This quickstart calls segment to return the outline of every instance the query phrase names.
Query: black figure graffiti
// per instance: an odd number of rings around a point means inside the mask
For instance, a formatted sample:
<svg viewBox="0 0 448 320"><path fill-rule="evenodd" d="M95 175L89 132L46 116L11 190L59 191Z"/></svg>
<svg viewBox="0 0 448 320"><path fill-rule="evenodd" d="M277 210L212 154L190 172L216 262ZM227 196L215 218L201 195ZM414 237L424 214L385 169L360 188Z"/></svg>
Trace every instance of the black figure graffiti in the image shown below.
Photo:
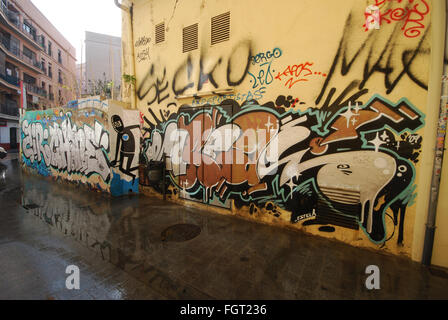
<svg viewBox="0 0 448 320"><path fill-rule="evenodd" d="M132 167L132 163L135 155L135 139L132 130L140 127L138 125L134 125L125 127L123 122L120 116L114 115L112 118L112 125L115 131L118 133L116 147L115 160L111 162L111 167L117 167L118 165L121 172L130 176L135 180L136 175L131 173L139 168L137 167ZM120 152L120 158L117 157Z"/></svg>

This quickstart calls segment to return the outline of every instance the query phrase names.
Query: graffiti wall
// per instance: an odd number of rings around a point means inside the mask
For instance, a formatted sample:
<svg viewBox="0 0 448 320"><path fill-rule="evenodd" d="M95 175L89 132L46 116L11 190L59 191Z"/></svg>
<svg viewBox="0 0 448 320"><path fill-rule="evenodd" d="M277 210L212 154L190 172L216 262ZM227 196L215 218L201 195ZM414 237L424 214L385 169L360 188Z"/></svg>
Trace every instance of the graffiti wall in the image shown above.
<svg viewBox="0 0 448 320"><path fill-rule="evenodd" d="M138 193L139 180L138 175L138 156L140 148L140 134L139 115L138 111L127 110L117 102L109 101L103 101L94 98L76 101L63 108L26 112L21 121L21 151L22 163L24 167L43 176L66 180L76 183L84 184L93 189L108 192L115 196L130 193Z"/></svg>
<svg viewBox="0 0 448 320"><path fill-rule="evenodd" d="M136 95L142 123L141 165L147 165L166 156L170 186L169 197L186 205L200 203L210 209L239 215L259 221L296 228L356 245L379 248L395 253L410 255L412 244L420 165L424 133L431 47L431 0L371 0L367 1L287 0L274 3L270 1L178 1L137 0L133 2L134 39L144 39L135 42ZM141 175L141 188L147 193L159 192ZM197 22L197 47L186 36ZM228 34L221 34L219 30L230 30Z"/></svg>

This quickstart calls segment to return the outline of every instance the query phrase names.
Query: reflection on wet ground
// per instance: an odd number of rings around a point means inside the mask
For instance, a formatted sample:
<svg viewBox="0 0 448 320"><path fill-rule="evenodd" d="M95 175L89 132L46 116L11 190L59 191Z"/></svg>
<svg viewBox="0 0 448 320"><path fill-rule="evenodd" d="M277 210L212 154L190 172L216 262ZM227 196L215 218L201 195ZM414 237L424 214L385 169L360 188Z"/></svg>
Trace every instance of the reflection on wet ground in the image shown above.
<svg viewBox="0 0 448 320"><path fill-rule="evenodd" d="M358 299L448 298L448 279L436 276L420 265L398 257L388 256L292 231L246 221L233 217L214 214L184 207L160 200L148 198L141 195L112 198L107 195L89 191L79 186L45 180L40 177L25 174L19 175L18 161L11 161L8 168L17 175L7 175L3 185L0 181L1 203L9 203L10 213L22 219L32 218L36 226L44 226L54 231L48 241L61 242L65 241L64 250L70 252L73 242L81 244L95 255L86 264L112 264L150 289L154 298L183 299ZM369 292L365 287L365 268L369 265L378 265L382 273L381 290ZM102 272L104 278L110 278L109 272ZM24 212L23 218L18 212Z"/></svg>

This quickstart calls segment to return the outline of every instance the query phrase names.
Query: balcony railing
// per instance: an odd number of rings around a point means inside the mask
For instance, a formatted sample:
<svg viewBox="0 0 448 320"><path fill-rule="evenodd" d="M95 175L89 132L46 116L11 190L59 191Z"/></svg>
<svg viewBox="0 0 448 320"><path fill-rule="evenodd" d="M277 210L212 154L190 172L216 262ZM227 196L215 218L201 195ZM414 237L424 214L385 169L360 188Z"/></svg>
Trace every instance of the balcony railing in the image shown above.
<svg viewBox="0 0 448 320"><path fill-rule="evenodd" d="M33 58L27 56L22 53L21 58L23 61L30 65L32 65L37 68L40 69L42 68L41 64L37 59L33 57Z"/></svg>
<svg viewBox="0 0 448 320"><path fill-rule="evenodd" d="M19 87L19 78L14 77L9 75L0 73L0 78L9 83L10 84L15 85L13 86Z"/></svg>
<svg viewBox="0 0 448 320"><path fill-rule="evenodd" d="M38 38L41 36L39 36L35 33L29 33L25 28L24 24L20 22L19 14L18 13L11 10L2 2L1 3L0 8L3 12L7 18L10 23L12 24L25 35L36 43L40 45L42 47L42 43L38 43Z"/></svg>
<svg viewBox="0 0 448 320"><path fill-rule="evenodd" d="M27 91L27 92L36 94L42 96L46 98L47 96L47 92L43 89L32 84L26 83L25 82L25 87Z"/></svg>
<svg viewBox="0 0 448 320"><path fill-rule="evenodd" d="M7 51L11 53L22 61L36 68L41 69L42 69L42 64L35 58L31 58L25 55L24 55L22 51L20 51L18 47L11 46L11 41L2 34L0 32L0 41L2 44L7 50Z"/></svg>
<svg viewBox="0 0 448 320"><path fill-rule="evenodd" d="M2 103L0 106L0 113L6 115L18 117L19 115L19 111L17 103L16 103L12 101L7 101L6 103Z"/></svg>
<svg viewBox="0 0 448 320"><path fill-rule="evenodd" d="M11 43L10 39L7 38L0 33L0 41L3 46L11 53L16 56L20 56L20 50L18 46L12 46Z"/></svg>
<svg viewBox="0 0 448 320"><path fill-rule="evenodd" d="M9 9L8 8L2 1L0 7L3 12L11 23L15 26L20 29L20 23L19 14Z"/></svg>
<svg viewBox="0 0 448 320"><path fill-rule="evenodd" d="M7 8L7 7L2 1L0 7L10 22L15 26L20 29L20 23L19 14Z"/></svg>

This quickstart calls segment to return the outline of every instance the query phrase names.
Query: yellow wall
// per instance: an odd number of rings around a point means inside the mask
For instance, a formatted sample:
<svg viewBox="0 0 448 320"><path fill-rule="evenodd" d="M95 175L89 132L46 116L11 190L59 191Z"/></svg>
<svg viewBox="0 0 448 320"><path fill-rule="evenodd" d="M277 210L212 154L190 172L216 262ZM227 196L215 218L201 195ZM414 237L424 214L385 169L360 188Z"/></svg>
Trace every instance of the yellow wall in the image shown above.
<svg viewBox="0 0 448 320"><path fill-rule="evenodd" d="M441 181L436 220L436 226L434 244L432 260L432 264L448 268L448 199L446 195L448 191L448 156L446 150L448 147L448 143L445 139L445 144L444 161L441 174ZM448 85L446 77L448 73L448 49L448 43L446 40L446 35L440 32L441 33L438 37L437 45L442 46L445 44L445 52L444 59L445 63L443 72L444 78L443 89L441 92L442 97L441 102L441 111L448 112ZM447 8L441 7L437 16L443 15L443 19L440 19L440 25L442 26L446 25L445 15ZM446 123L445 128L441 128L440 133L446 133ZM440 76L442 68L439 67L439 76ZM438 57L438 61L442 60L442 57Z"/></svg>
<svg viewBox="0 0 448 320"><path fill-rule="evenodd" d="M302 229L310 233L341 240L357 246L371 247L419 259L422 242L422 226L425 222L432 155L424 156L423 151L429 153L435 142L434 116L439 106L427 103L432 100L428 92L432 54L433 29L440 33L440 25L431 24L432 14L439 4L426 0L407 1L371 0L366 1L296 0L269 1L195 0L183 1L134 0L133 5L133 34L125 13L123 33L124 41L133 43L135 47L125 49L124 73L136 75L136 103L147 128L143 150L147 160L160 160L160 148L169 154L178 146L184 154L182 161L197 153L212 154L193 145L195 141L216 151L216 146L205 139L191 139L193 129L188 121L196 120L216 131L227 124L237 136L223 153L230 149L248 158L251 150L259 161L266 144L251 145L239 136L249 130L268 127L273 130L264 136L271 145L276 143L281 151L277 173L266 177L260 173L260 163L247 166L203 166L197 163L183 168L172 165L171 173L173 197L194 198L200 202L232 208L226 212L269 223ZM354 229L323 219L324 207L339 213L343 211L338 189L352 196L350 211L357 212ZM211 18L229 11L231 18L230 37L228 41L211 45ZM182 29L198 22L198 49L182 53ZM366 6L376 4L384 15L380 28L366 31L364 26ZM163 145L170 122L180 132L190 132L184 143ZM165 22L165 42L155 44L155 25ZM203 107L209 103L220 120L213 119ZM257 197L256 188L269 188L268 193ZM369 216L368 198L375 208ZM313 196L323 198L323 208ZM127 57L134 51L133 64ZM218 108L227 98L227 107ZM193 150L181 149L189 144ZM217 200L221 191L225 199ZM365 219L361 217L363 203Z"/></svg>

